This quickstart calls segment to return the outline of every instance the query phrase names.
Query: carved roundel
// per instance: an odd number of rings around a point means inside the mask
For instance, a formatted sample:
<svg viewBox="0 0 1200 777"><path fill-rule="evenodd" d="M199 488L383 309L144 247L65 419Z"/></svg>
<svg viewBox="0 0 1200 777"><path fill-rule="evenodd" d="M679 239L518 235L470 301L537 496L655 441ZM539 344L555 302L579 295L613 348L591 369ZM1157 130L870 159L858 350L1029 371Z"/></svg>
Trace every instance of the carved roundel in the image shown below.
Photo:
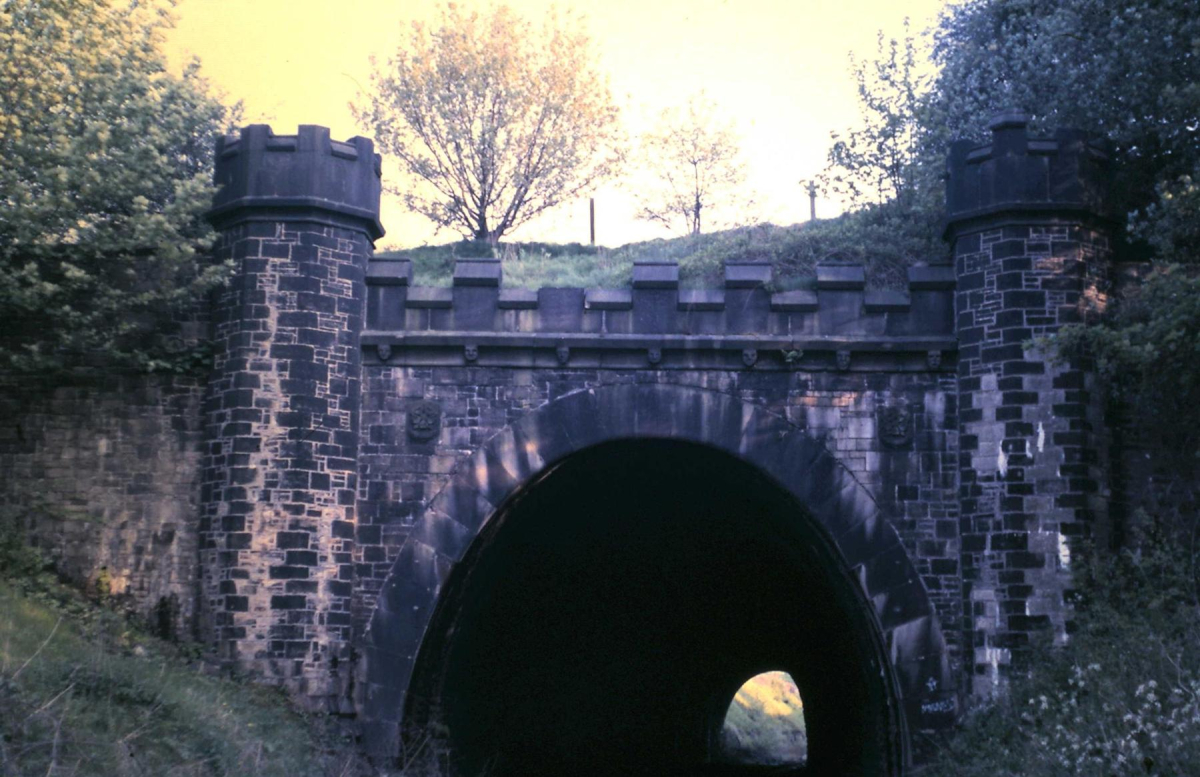
<svg viewBox="0 0 1200 777"><path fill-rule="evenodd" d="M407 432L410 439L419 442L425 442L435 438L440 434L441 424L441 409L437 402L422 400L412 405L409 409L407 416Z"/></svg>
<svg viewBox="0 0 1200 777"><path fill-rule="evenodd" d="M744 349L742 352L742 360L746 367L752 367L757 361L758 357L758 353L756 349Z"/></svg>
<svg viewBox="0 0 1200 777"><path fill-rule="evenodd" d="M887 448L901 448L906 446L911 442L913 421L909 409L905 404L900 404L881 408L878 415L878 433L881 443Z"/></svg>

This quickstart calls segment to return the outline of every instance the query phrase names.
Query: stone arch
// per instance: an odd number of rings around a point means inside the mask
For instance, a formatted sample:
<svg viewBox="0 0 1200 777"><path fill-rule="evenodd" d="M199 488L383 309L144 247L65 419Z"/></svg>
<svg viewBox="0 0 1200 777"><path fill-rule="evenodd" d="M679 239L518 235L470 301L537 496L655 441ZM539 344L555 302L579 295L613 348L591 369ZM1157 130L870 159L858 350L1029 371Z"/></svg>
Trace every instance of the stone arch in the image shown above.
<svg viewBox="0 0 1200 777"><path fill-rule="evenodd" d="M575 453L618 440L655 439L684 441L717 449L754 467L802 505L827 537L848 574L878 636L881 665L899 708L895 719L901 758L907 758L907 730L918 728L923 702L954 687L940 626L923 583L893 527L881 515L870 493L814 436L770 410L712 390L663 384L620 384L574 391L539 407L493 436L454 470L450 482L426 504L385 581L364 637L360 677L365 683L362 705L369 741L378 752L395 752L405 699L422 644L447 579L498 510L526 487Z"/></svg>

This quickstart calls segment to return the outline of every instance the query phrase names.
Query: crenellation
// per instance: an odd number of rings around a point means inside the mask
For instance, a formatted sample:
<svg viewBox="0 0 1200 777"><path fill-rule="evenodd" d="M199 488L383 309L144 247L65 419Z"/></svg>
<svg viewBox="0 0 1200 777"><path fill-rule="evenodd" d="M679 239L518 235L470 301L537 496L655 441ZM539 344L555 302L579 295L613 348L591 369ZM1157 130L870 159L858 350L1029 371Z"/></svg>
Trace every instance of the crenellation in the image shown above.
<svg viewBox="0 0 1200 777"><path fill-rule="evenodd" d="M409 287L411 272L406 263L389 260L374 262L367 272L368 331L372 337L419 331L593 334L606 335L651 334L713 335L736 334L807 338L831 335L861 336L884 335L899 339L892 349L903 351L933 332L953 334L953 268L937 266L911 268L908 292L863 290L859 269L839 264L820 265L812 285L820 291L769 292L770 266L759 262L729 264L725 289L678 289L678 265L667 262L636 263L632 289L504 289L496 260L460 259L452 289Z"/></svg>

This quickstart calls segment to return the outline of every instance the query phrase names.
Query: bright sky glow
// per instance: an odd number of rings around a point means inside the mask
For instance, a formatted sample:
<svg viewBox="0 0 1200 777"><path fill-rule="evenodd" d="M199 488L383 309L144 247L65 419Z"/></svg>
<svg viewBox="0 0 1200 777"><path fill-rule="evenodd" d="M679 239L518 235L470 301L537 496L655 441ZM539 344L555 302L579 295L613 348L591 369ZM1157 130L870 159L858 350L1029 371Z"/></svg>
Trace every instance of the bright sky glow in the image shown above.
<svg viewBox="0 0 1200 777"><path fill-rule="evenodd" d="M945 0L574 0L510 0L509 4L538 26L551 4L583 14L631 137L652 126L662 108L683 104L689 95L703 90L738 127L748 168L748 185L759 194L761 220L788 225L808 218L808 199L798 182L823 169L831 133L852 126L858 118L855 88L848 69L848 54L873 57L877 31L899 38L906 15L916 31L932 25ZM177 8L179 23L169 38L169 52L178 64L191 54L202 59L203 71L230 101L243 100L246 123L269 123L277 133L292 133L300 123L328 125L335 140L368 133L356 125L347 104L369 83L371 54L384 62L401 41L411 20L436 20L438 4L432 0L185 0ZM663 227L635 220L632 190L637 174L625 181L607 185L596 191L597 243L613 246L636 240L673 236ZM588 242L588 202L570 202L510 235L511 239ZM456 239L454 232L436 234L427 220L407 212L397 198L385 196L381 217L388 232L379 247L407 247ZM830 216L841 210L841 203L818 200L818 216ZM397 166L385 158L384 177L396 181ZM485 6L481 0L458 0L463 6Z"/></svg>

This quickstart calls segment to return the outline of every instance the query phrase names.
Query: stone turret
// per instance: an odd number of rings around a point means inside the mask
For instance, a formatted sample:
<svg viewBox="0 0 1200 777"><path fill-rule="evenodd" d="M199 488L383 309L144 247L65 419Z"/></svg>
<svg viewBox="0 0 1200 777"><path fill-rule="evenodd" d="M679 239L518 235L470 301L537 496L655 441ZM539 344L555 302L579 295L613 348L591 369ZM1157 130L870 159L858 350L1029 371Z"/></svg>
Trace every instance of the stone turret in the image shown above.
<svg viewBox="0 0 1200 777"><path fill-rule="evenodd" d="M1107 276L1115 227L1106 210L1109 157L1102 143L1077 130L1061 130L1048 139L1028 135L1028 116L1007 112L992 120L990 144L954 143L948 165L946 237L953 247L957 279L956 310L959 345L960 517L967 659L974 661L972 690L977 697L992 694L1001 683L1014 651L1024 650L1034 632L1050 629L1057 641L1065 640L1072 540L1103 528L1106 511L1106 482L1103 428L1092 375L1079 364L1059 364L1030 342L1097 314L1106 304Z"/></svg>
<svg viewBox="0 0 1200 777"><path fill-rule="evenodd" d="M217 140L215 181L221 188L208 217L220 233L215 256L236 263L233 282L218 298L213 316L217 354L205 410L207 430L201 527L203 630L228 665L285 685L318 708L335 709L344 704L350 640L361 371L360 336L364 325L367 264L383 231L379 221L380 161L370 140L333 141L324 127L301 126L297 135L274 135L268 126L256 125Z"/></svg>

